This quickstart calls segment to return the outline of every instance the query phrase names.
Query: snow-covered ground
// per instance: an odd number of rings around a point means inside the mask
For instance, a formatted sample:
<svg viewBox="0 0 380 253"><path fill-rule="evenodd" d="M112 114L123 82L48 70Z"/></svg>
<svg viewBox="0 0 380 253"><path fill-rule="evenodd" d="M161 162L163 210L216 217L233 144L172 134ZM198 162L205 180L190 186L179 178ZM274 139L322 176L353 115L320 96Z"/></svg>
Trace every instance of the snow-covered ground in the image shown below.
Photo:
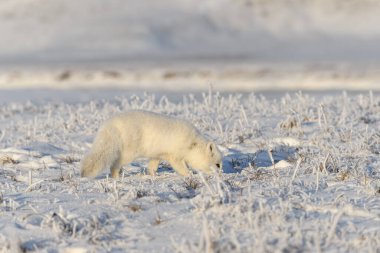
<svg viewBox="0 0 380 253"><path fill-rule="evenodd" d="M380 77L380 2L375 0L207 0L203 1L185 0L140 1L124 0L1 0L0 5L0 252L261 252L377 252L380 247ZM145 175L146 161L140 160L125 166L121 180L109 179L106 172L94 180L79 177L80 160L89 149L97 129L102 122L112 115L129 109L144 109L189 120L203 133L218 144L224 155L222 174L205 177L197 173L189 178L181 178L166 164L161 164L156 177Z"/></svg>
<svg viewBox="0 0 380 253"><path fill-rule="evenodd" d="M300 93L284 94L273 99L253 94L220 94L212 92L195 95L183 94L168 98L160 94L120 95L114 98L73 101L16 102L6 101L0 108L0 252L264 252L376 252L380 246L380 134L380 97L378 93L345 93L317 96ZM218 144L224 155L222 174L206 177L196 174L189 178L182 178L175 174L167 164L161 164L156 178L145 175L145 160L137 161L124 167L122 179L118 180L109 179L106 172L94 180L79 177L79 165L84 153L88 151L99 124L111 115L131 108L149 110L189 120L203 133Z"/></svg>

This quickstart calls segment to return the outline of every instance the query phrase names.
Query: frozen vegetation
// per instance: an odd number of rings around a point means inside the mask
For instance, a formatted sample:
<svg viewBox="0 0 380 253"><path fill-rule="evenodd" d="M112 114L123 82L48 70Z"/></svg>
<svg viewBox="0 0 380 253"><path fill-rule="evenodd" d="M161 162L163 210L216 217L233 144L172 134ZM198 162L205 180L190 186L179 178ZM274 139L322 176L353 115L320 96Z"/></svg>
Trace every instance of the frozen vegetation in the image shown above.
<svg viewBox="0 0 380 253"><path fill-rule="evenodd" d="M380 98L378 93L325 95L320 97L299 93L270 99L252 94L221 94L209 92L200 96L186 95L173 100L160 95L149 94L73 103L57 102L36 103L32 102L7 102L0 107L0 252L257 252L376 252L380 246ZM173 172L167 164L161 164L156 177L145 175L146 162L142 160L124 167L121 180L108 179L106 172L94 180L79 177L80 160L89 148L99 124L112 115L132 108L148 110L187 119L218 144L224 155L223 173L211 176L195 174L189 178L182 178Z"/></svg>

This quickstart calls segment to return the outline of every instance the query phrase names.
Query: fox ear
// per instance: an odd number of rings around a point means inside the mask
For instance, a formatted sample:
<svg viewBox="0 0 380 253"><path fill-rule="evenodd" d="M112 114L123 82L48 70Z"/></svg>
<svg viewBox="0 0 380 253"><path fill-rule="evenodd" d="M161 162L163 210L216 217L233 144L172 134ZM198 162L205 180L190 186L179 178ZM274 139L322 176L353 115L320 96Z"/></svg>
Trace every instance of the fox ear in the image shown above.
<svg viewBox="0 0 380 253"><path fill-rule="evenodd" d="M214 143L213 142L209 142L207 145L207 151L210 152L211 155L213 156L216 149L216 147Z"/></svg>

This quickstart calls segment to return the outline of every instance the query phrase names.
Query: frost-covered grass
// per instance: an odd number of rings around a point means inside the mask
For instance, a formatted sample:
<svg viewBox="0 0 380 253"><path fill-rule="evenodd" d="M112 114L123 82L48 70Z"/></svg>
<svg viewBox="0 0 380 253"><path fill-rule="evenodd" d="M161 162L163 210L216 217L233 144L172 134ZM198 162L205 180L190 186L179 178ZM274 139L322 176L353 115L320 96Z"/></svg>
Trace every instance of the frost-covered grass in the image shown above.
<svg viewBox="0 0 380 253"><path fill-rule="evenodd" d="M209 92L199 98L186 94L181 102L172 102L166 98L153 95L135 96L79 103L5 103L0 110L0 252L241 252L376 252L380 246L380 98L378 94L338 95L317 98L300 93L271 100L261 96L232 94L222 95ZM161 164L156 177L145 175L145 160L137 161L124 167L121 180L108 179L106 171L94 181L79 177L80 159L89 148L95 133L101 122L112 115L132 108L148 110L187 119L195 125L207 136L218 143L225 156L223 163L223 173L211 176L196 174L189 178L182 178L175 174L167 164Z"/></svg>

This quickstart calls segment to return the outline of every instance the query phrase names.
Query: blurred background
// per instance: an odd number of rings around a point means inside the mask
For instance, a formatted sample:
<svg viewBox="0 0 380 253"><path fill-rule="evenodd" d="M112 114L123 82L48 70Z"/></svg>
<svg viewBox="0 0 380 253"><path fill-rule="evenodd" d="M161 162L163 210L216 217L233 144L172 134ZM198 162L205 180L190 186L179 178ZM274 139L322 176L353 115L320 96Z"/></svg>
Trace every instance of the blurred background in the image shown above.
<svg viewBox="0 0 380 253"><path fill-rule="evenodd" d="M78 1L56 0L0 0L0 92L15 89L118 89L134 91L203 91L212 88L219 91L240 91L245 92L274 90L380 90L380 1L374 0L164 0L157 1L145 0L82 0Z"/></svg>

